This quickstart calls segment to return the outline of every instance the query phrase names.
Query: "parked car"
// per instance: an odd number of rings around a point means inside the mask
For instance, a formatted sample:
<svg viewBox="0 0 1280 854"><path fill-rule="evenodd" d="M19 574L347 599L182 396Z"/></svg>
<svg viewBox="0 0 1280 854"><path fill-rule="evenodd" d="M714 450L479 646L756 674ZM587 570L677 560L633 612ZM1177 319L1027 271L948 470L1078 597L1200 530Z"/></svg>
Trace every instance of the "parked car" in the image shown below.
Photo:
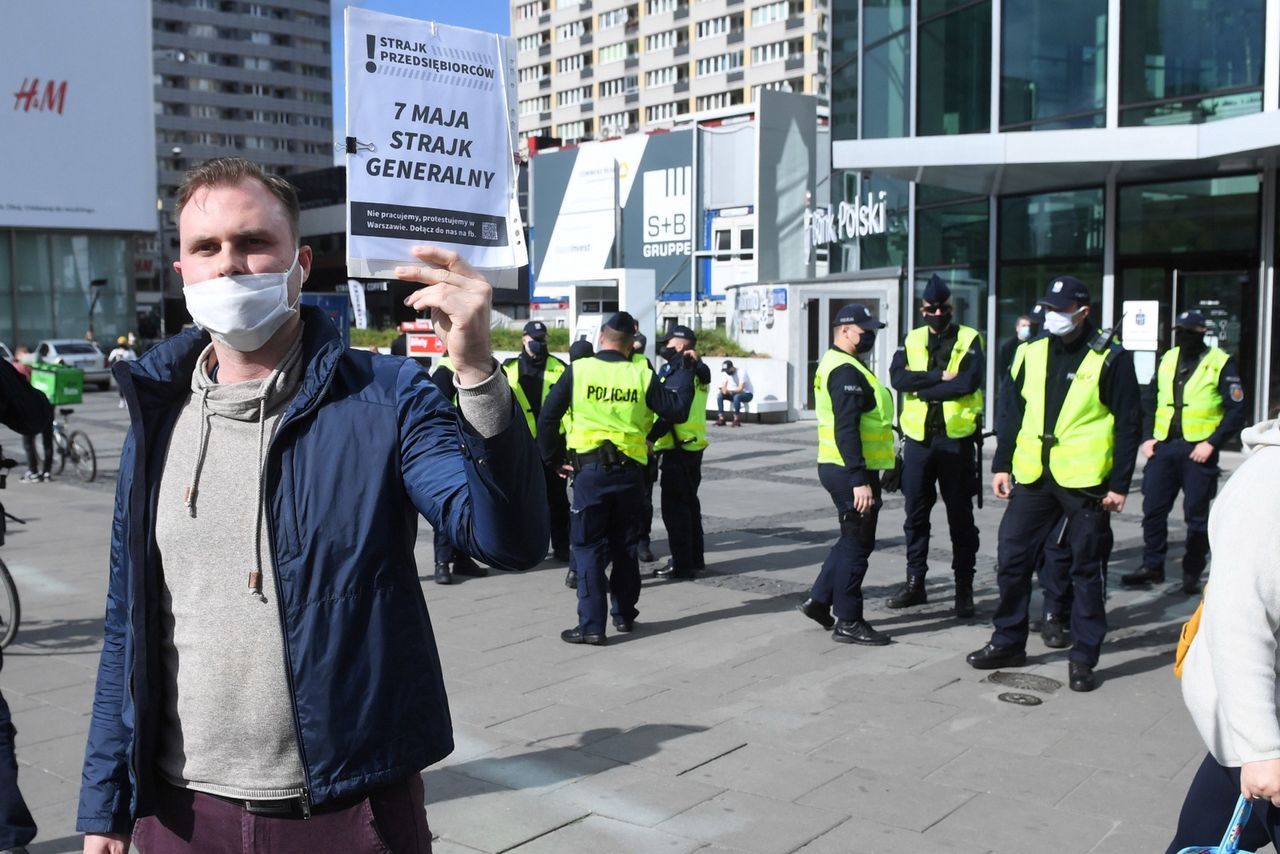
<svg viewBox="0 0 1280 854"><path fill-rule="evenodd" d="M102 390L109 390L111 381L111 377L106 357L94 342L80 339L48 339L40 342L33 354L33 362L64 365L83 369L85 386L95 384Z"/></svg>

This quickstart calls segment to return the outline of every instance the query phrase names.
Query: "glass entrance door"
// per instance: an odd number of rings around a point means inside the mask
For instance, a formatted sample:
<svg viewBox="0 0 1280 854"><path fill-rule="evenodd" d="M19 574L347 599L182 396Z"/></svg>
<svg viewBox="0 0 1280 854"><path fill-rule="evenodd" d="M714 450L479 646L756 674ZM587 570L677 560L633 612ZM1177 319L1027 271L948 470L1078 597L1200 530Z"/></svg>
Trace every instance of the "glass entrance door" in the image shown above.
<svg viewBox="0 0 1280 854"><path fill-rule="evenodd" d="M899 282L852 282L842 285L827 285L811 288L813 295L804 300L805 323L804 360L806 370L803 378L796 378L805 385L797 391L796 400L804 400L807 413L814 411L813 381L818 363L831 345L831 323L846 304L860 302L878 319L886 323L888 327L878 331L873 351L865 358L865 363L887 386L889 362L898 345L898 317L895 300Z"/></svg>
<svg viewBox="0 0 1280 854"><path fill-rule="evenodd" d="M1175 270L1173 278L1173 302L1175 317L1183 311L1196 310L1205 316L1207 328L1206 343L1222 348L1233 356L1242 376L1243 387L1252 393L1257 359L1257 291L1254 273L1245 269L1207 272Z"/></svg>

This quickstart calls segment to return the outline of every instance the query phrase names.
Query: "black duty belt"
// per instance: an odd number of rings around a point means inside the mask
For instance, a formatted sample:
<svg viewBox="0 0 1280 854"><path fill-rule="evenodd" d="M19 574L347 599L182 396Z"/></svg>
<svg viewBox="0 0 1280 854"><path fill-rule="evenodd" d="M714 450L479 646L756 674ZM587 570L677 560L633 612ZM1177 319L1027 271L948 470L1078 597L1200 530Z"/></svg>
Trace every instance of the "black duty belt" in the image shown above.
<svg viewBox="0 0 1280 854"><path fill-rule="evenodd" d="M574 463L576 468L591 464L597 464L609 467L623 465L639 466L637 462L619 451L611 453L606 453L600 450L594 450L576 454Z"/></svg>

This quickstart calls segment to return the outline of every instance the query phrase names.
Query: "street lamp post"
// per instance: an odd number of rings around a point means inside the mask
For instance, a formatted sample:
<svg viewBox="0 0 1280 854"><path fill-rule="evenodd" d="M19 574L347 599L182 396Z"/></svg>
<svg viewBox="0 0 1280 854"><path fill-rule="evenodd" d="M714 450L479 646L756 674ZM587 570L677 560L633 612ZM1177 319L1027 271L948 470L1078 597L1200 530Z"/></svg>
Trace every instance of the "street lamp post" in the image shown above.
<svg viewBox="0 0 1280 854"><path fill-rule="evenodd" d="M156 277L157 289L162 300L166 296L168 276L165 262L166 246L166 223L165 218L164 195L161 178L161 167L163 161L157 160L157 198L158 232L157 265ZM170 150L171 157L177 158L183 153L181 146L174 145Z"/></svg>

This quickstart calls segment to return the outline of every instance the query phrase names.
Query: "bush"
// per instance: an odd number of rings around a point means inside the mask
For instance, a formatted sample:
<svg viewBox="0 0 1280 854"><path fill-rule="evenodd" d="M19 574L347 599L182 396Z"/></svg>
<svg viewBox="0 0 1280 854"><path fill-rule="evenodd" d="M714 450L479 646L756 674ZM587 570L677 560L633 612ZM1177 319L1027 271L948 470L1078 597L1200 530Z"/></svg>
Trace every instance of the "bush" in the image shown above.
<svg viewBox="0 0 1280 854"><path fill-rule="evenodd" d="M357 348L365 348L376 345L381 350L385 350L400 335L399 330L394 328L368 329L351 328L350 333L351 346Z"/></svg>
<svg viewBox="0 0 1280 854"><path fill-rule="evenodd" d="M753 357L764 357L765 354L759 354L744 348L730 338L724 330L704 328L696 331L697 337L697 351L704 356Z"/></svg>
<svg viewBox="0 0 1280 854"><path fill-rule="evenodd" d="M492 347L495 351L518 351L522 349L522 327L520 328L496 328L491 331ZM567 328L560 328L548 327L548 347L551 352L567 352L570 345L569 332Z"/></svg>

